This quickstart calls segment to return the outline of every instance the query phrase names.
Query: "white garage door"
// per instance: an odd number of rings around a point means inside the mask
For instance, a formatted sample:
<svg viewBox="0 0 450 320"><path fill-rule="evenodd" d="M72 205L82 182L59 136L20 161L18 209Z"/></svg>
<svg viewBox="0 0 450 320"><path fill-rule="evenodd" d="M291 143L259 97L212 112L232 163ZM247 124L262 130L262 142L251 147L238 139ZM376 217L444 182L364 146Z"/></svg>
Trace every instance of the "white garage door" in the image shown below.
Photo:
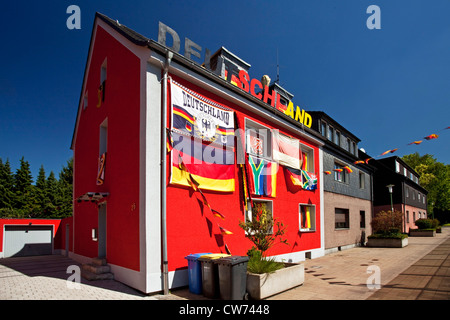
<svg viewBox="0 0 450 320"><path fill-rule="evenodd" d="M52 232L53 228L52 226L28 226L5 226L4 256L5 257L30 256L37 255L45 255L52 254L53 242Z"/></svg>

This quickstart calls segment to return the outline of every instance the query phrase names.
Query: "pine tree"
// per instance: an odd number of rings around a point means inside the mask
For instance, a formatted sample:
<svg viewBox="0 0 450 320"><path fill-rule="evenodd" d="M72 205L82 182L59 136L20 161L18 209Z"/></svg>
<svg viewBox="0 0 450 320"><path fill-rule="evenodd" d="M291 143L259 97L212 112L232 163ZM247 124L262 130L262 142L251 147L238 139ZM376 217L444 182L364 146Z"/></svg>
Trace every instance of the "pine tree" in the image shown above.
<svg viewBox="0 0 450 320"><path fill-rule="evenodd" d="M72 215L73 191L73 157L67 162L67 166L63 167L59 175L59 189L61 200L61 204L59 212L60 217L67 217Z"/></svg>
<svg viewBox="0 0 450 320"><path fill-rule="evenodd" d="M18 217L34 217L39 214L39 211L36 204L35 187L32 183L32 177L29 163L22 157L20 161L20 168L16 170L16 174L14 176L15 210Z"/></svg>
<svg viewBox="0 0 450 320"><path fill-rule="evenodd" d="M13 194L14 178L11 169L9 160L8 158L4 164L0 157L0 209L5 209L12 210L14 203L14 192Z"/></svg>

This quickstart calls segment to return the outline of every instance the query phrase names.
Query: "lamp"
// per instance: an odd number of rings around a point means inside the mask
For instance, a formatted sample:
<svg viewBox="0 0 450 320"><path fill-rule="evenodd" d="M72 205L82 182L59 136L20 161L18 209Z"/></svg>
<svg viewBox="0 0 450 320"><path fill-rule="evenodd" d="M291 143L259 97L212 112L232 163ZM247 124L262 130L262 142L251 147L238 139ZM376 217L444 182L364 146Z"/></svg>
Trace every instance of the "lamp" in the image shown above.
<svg viewBox="0 0 450 320"><path fill-rule="evenodd" d="M391 204L391 209L392 213L394 212L393 203L392 195L393 193L393 189L394 185L392 184L390 184L385 187L387 187L390 194Z"/></svg>

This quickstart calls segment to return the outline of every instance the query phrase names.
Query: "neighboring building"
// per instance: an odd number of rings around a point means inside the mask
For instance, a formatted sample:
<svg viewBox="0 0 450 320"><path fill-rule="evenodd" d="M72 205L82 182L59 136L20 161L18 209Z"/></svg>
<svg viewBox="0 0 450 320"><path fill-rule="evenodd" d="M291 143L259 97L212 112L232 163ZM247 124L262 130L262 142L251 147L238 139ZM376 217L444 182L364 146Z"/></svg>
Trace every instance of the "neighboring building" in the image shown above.
<svg viewBox="0 0 450 320"><path fill-rule="evenodd" d="M324 215L325 247L327 253L364 244L371 233L372 205L372 181L373 167L366 164L354 164L359 160L358 153L358 147L359 139L324 112L316 111L308 112L312 117L312 128L321 134L325 142L323 149L323 170L328 173L323 177L324 197Z"/></svg>
<svg viewBox="0 0 450 320"><path fill-rule="evenodd" d="M170 288L188 285L186 255L205 252L230 252L235 255L245 255L252 245L238 224L251 216L251 207L244 208L249 196L256 203L263 203L287 228L286 238L289 245L277 244L267 253L275 258L295 262L324 255L322 179L322 141L319 134L303 123L310 116L297 107L290 116L280 111L288 101L256 79L250 79L247 70L251 66L222 47L204 66L187 58L200 47L187 40L185 56L179 55L179 37L171 48L165 46L165 32L175 36L175 31L167 27L160 27L159 42L154 41L101 14L96 13L79 103L72 144L74 155L74 187L73 250L70 257L85 263L98 256L106 258L116 279L143 292L149 293L168 289L165 280L168 275ZM297 146L297 156L276 148L282 140L290 146ZM224 76L223 64L230 73L233 77ZM267 169L265 176L261 176L261 168ZM297 171L288 170L289 166L298 167ZM198 156L204 156L198 164Z"/></svg>
<svg viewBox="0 0 450 320"><path fill-rule="evenodd" d="M419 185L419 174L409 166L400 158L396 156L385 158L372 162L376 169L374 176L374 212L375 214L381 211L391 211L391 197L387 185L394 185L392 189L392 204L395 210L403 212L403 221L402 232L408 233L410 229L416 229L415 220L422 218L427 218L427 197L428 191Z"/></svg>

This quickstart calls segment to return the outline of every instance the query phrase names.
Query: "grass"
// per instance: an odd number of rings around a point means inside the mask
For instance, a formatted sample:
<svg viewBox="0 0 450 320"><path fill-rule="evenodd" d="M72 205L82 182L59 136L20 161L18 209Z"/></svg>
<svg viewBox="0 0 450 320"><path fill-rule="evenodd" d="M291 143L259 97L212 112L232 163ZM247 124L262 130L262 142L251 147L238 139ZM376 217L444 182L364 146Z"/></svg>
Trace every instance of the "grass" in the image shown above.
<svg viewBox="0 0 450 320"><path fill-rule="evenodd" d="M272 273L276 271L277 270L284 268L284 264L276 261L272 258L251 257L249 260L247 267L247 270L252 273L259 274L268 273Z"/></svg>

